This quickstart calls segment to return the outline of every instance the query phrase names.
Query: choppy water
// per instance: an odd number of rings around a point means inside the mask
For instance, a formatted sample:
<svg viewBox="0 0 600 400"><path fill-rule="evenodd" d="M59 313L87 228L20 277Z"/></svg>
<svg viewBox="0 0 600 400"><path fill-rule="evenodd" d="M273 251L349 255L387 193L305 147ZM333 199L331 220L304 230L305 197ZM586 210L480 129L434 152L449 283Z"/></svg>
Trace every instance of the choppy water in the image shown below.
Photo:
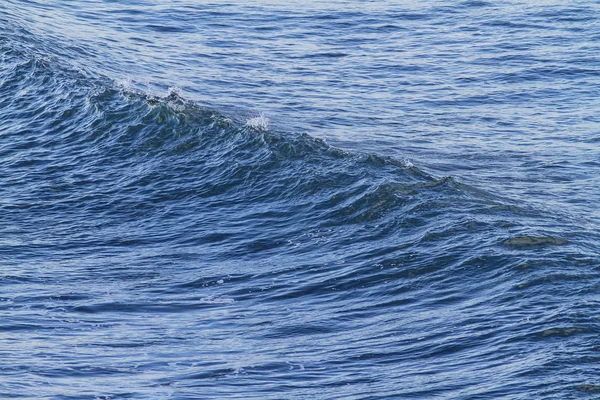
<svg viewBox="0 0 600 400"><path fill-rule="evenodd" d="M0 9L0 397L47 399L367 399L442 398L465 399L600 398L600 5L596 2L353 2L287 2L97 1L3 0Z"/></svg>

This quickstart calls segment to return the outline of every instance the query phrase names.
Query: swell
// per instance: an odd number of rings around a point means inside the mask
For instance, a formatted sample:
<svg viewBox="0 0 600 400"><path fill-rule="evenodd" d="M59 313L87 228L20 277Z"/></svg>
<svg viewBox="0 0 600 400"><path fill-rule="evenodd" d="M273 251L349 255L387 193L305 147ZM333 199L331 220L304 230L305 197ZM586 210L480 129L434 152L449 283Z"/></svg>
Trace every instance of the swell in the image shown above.
<svg viewBox="0 0 600 400"><path fill-rule="evenodd" d="M234 117L229 117L186 100L175 88L160 97L121 86L105 78L90 78L84 71L65 68L56 56L29 54L24 49L4 40L0 108L2 139L0 150L2 167L13 172L2 182L11 193L4 200L4 209L16 218L24 209L37 222L56 219L58 215L68 216L53 233L59 244L61 238L81 238L70 242L85 245L169 242L177 246L199 245L209 248L218 244L221 251L211 253L213 257L242 258L258 253L271 254L309 234L337 231L338 237L327 239L332 251L341 244L346 250L356 243L364 243L358 254L377 252L386 241L399 240L396 246L418 245L425 248L428 241L455 241L462 231L468 244L470 237L490 237L478 247L516 243L553 244L567 239L544 239L544 232L535 233L543 239L528 241L521 220L543 218L537 211L451 179L433 177L407 161L337 149L309 135L255 129ZM295 248L294 252L315 251L314 246ZM115 239L116 231L124 232L121 239Z"/></svg>
<svg viewBox="0 0 600 400"><path fill-rule="evenodd" d="M540 345L559 338L561 348L585 358L596 355L582 339L597 333L593 300L598 280L597 233L550 213L460 182L460 177L437 177L405 160L335 148L311 135L252 128L242 117L230 116L186 100L175 88L160 97L132 89L74 67L44 46L24 46L18 36L1 38L0 117L0 252L4 308L14 315L1 330L34 335L30 343L39 343L40 330L52 332L54 353L36 368L28 390L38 392L50 376L89 377L103 362L121 366L138 356L151 375L131 371L131 383L115 385L136 394L174 380L181 387L213 386L217 376L223 391L239 392L238 372L244 368L277 388L294 384L281 360L284 350L308 372L293 378L318 388L364 380L369 390L383 382L409 382L392 395L462 394L459 390L482 385L501 363L503 380L520 384L528 394L539 389L529 385L552 387L564 369L559 358ZM178 367L175 376L154 368L156 354L183 359L171 349L221 362ZM72 353L73 342L86 342L79 328L98 335L86 343L103 352L100 362ZM10 368L23 368L39 357L39 346L24 346L27 359L13 360ZM455 389L440 381L429 381L429 393L423 393L423 376L447 377ZM136 341L128 339L127 322L135 329ZM107 382L117 371L106 370ZM164 337L155 333L173 327ZM459 370L460 382L452 381ZM276 372L281 382L271 380Z"/></svg>

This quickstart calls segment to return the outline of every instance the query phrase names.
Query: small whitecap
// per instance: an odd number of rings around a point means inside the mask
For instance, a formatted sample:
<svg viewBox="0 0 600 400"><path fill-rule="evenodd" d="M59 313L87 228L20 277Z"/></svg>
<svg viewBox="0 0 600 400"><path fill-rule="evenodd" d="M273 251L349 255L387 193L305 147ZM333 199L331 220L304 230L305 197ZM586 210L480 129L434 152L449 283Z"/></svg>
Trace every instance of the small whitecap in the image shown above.
<svg viewBox="0 0 600 400"><path fill-rule="evenodd" d="M116 80L116 85L125 91L131 91L133 87L133 83L131 79L129 78L122 78Z"/></svg>
<svg viewBox="0 0 600 400"><path fill-rule="evenodd" d="M180 88L176 86L170 86L169 88L168 86L167 92L165 97L169 98L170 97L176 97L180 98L183 97L183 90Z"/></svg>
<svg viewBox="0 0 600 400"><path fill-rule="evenodd" d="M263 114L259 114L261 115L248 119L246 122L246 126L257 130L263 131L267 131L269 126L269 119Z"/></svg>
<svg viewBox="0 0 600 400"><path fill-rule="evenodd" d="M183 91L180 87L172 86L167 89L167 93L165 95L162 99L167 101L167 103L172 110L176 112L181 112L185 110L185 102L183 98Z"/></svg>

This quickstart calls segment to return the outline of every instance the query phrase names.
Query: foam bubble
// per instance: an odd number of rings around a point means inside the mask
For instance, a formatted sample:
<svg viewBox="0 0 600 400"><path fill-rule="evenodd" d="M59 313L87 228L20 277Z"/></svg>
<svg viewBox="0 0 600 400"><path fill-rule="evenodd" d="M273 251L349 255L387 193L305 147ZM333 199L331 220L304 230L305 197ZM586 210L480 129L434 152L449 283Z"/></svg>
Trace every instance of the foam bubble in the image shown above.
<svg viewBox="0 0 600 400"><path fill-rule="evenodd" d="M184 95L183 91L180 87L172 86L168 88L166 93L162 99L166 100L168 105L173 111L177 112L181 112L185 110L185 101L183 97Z"/></svg>
<svg viewBox="0 0 600 400"><path fill-rule="evenodd" d="M235 300L231 298L223 298L211 296L206 296L208 297L205 297L200 300L202 303L215 304L230 304L235 302Z"/></svg>
<svg viewBox="0 0 600 400"><path fill-rule="evenodd" d="M246 122L246 126L254 129L263 131L267 131L269 126L269 119L263 114L259 114L261 115L248 119Z"/></svg>
<svg viewBox="0 0 600 400"><path fill-rule="evenodd" d="M129 78L121 78L116 80L116 85L125 91L131 91L133 88L133 81Z"/></svg>
<svg viewBox="0 0 600 400"><path fill-rule="evenodd" d="M180 88L176 86L170 86L169 88L168 86L167 92L165 96L165 98L183 98L183 90Z"/></svg>

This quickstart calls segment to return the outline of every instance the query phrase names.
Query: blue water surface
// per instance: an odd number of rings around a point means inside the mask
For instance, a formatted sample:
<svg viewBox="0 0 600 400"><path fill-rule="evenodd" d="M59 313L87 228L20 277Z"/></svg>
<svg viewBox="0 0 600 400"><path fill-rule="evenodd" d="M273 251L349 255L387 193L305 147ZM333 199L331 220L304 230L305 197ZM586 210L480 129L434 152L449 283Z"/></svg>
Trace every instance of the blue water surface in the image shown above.
<svg viewBox="0 0 600 400"><path fill-rule="evenodd" d="M0 5L0 398L26 399L600 399L600 6L597 2L523 1L332 1L328 2L145 0L62 1L4 0Z"/></svg>

